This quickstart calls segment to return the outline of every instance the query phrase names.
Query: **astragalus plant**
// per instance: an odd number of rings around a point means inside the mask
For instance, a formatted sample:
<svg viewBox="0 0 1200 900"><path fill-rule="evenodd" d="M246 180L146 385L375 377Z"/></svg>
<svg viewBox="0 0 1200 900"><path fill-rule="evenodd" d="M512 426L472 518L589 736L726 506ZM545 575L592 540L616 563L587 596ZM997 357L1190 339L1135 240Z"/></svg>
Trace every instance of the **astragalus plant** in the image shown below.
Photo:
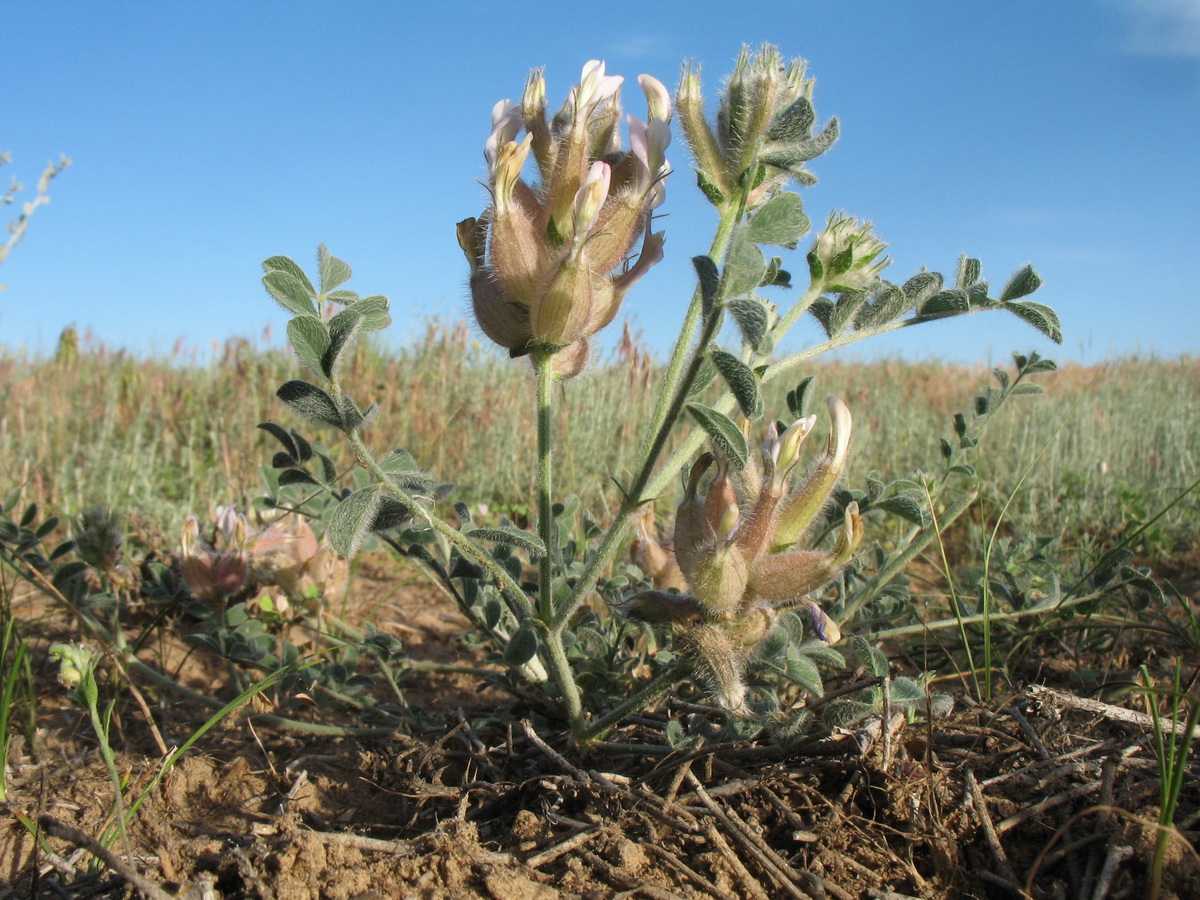
<svg viewBox="0 0 1200 900"><path fill-rule="evenodd" d="M696 66L686 65L674 99L656 78L639 76L647 117L621 116L622 79L591 60L557 112L550 112L542 71L531 73L519 102L497 102L483 146L488 172L486 209L456 226L466 256L475 321L490 340L533 367L530 402L537 407L537 516L530 532L504 520L475 523L465 497L448 509L452 488L420 469L421 447L376 454L367 444L375 407L351 400L340 366L355 338L390 324L387 299L344 290L351 269L321 247L317 285L286 256L267 259L263 281L271 295L293 314L288 338L315 381L288 381L277 394L308 422L344 433L360 467L350 488L320 445L303 456L287 450L300 440L275 426L285 450L275 456L280 491L322 490L337 501L326 520L326 536L347 557L381 542L424 567L453 596L514 687L533 685L564 714L576 739L590 741L667 691L698 682L733 724L797 721L805 693L821 692L821 669L844 661L832 645L855 628L855 615L888 594L907 561L933 538L934 513L943 528L973 497L965 429L939 477L920 483L871 480L864 493L838 487L850 448L852 412L840 398L827 400L828 421L806 410L811 381L802 377L805 363L822 353L891 330L980 310L1009 310L1060 341L1058 322L1050 308L1023 299L1041 284L1031 267L1022 268L994 298L976 260L963 258L952 283L925 269L900 284L886 280L886 247L867 221L833 214L808 245L805 285L795 286L782 258L766 248L796 249L811 230L798 189L816 182L807 167L839 137L836 118L818 127L806 65L768 47L743 51L710 119ZM689 148L696 182L718 215L708 253L693 257L697 285L689 302L679 304L680 332L657 388L657 402L642 437L638 465L622 488L623 502L603 523L572 498L555 498L556 397L587 367L593 337L612 322L634 284L664 253L664 236L655 218L679 178L666 158L674 118ZM879 514L898 515L912 523L902 539L858 562L855 554ZM776 356L780 340L806 313L816 318L826 337L802 352ZM762 385L793 378L787 422L763 408ZM672 524L658 527L654 502L678 505ZM827 436L825 448L806 461L804 444L814 431Z"/></svg>

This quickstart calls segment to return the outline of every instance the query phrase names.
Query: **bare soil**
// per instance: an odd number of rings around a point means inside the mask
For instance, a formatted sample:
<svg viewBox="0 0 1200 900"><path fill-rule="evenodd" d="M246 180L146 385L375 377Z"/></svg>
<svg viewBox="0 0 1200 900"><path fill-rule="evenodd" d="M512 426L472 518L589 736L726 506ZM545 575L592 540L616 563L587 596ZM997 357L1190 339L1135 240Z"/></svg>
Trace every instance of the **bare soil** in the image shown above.
<svg viewBox="0 0 1200 900"><path fill-rule="evenodd" d="M871 719L856 731L839 731L784 754L776 746L748 744L700 746L667 755L637 749L658 743L661 724L680 710L673 702L634 720L602 748L571 748L555 722L525 725L539 710L466 677L419 674L404 689L416 713L407 732L369 740L318 738L256 725L249 708L209 734L171 771L138 812L132 831L136 887L85 848L108 824L114 792L84 713L66 700L45 657L49 643L73 636L66 622L45 615L43 638L32 642L39 669L38 741L32 750L18 737L9 756L8 808L0 807L0 898L158 897L365 900L380 898L722 898L1126 898L1148 896L1158 819L1159 777L1148 726L1121 714L1141 709L1140 701L1107 697L1084 709L1073 695L1024 686L985 706L958 695L953 712L932 722ZM460 660L463 623L449 603L376 563L359 573L352 603L396 633L414 659ZM1200 765L1193 759L1186 773L1174 830L1168 835L1161 898L1200 898ZM116 710L113 740L130 798L154 776L161 757L145 714L126 690ZM140 685L147 709L167 745L184 741L212 712ZM223 696L223 669L201 654L175 657L161 647L157 657L182 665L181 681ZM1127 665L1179 654L1179 648L1147 646L1144 635L1121 646ZM1063 688L1066 665L1049 653L1026 667ZM40 824L36 838L16 817Z"/></svg>

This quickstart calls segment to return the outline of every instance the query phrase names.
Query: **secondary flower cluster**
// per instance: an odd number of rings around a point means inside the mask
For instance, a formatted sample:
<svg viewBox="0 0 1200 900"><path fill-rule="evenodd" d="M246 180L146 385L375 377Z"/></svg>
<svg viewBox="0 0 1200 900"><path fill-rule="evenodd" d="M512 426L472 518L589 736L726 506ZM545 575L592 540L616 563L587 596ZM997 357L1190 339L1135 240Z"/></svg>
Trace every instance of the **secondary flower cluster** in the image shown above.
<svg viewBox="0 0 1200 900"><path fill-rule="evenodd" d="M773 424L768 427L761 454L761 466L753 459L740 473L709 452L692 466L684 497L675 516L673 553L642 531L634 547L634 559L656 586L629 598L620 611L631 618L673 626L693 652L702 670L710 675L719 703L733 711L744 708L746 691L742 669L756 647L774 625L779 610L804 604L808 609L816 636L831 645L841 639L838 627L808 595L835 577L852 557L863 537L863 524L856 502L848 505L831 551L794 548L815 522L842 473L848 454L852 423L848 408L837 398L828 399L832 428L826 449L800 484L791 484L802 444L815 425L817 416L802 417L780 434ZM701 492L701 482L716 463L715 473Z"/></svg>
<svg viewBox="0 0 1200 900"><path fill-rule="evenodd" d="M504 99L493 108L492 129L485 146L492 205L479 217L458 222L458 239L470 265L470 284L475 318L486 335L516 356L535 351L553 353L570 348L556 363L560 376L576 375L587 361L587 339L613 320L625 293L662 255L663 234L649 231L650 213L663 202L669 165L664 156L670 137L671 98L662 83L647 75L638 77L650 110L646 122L627 115L630 151L621 150L619 92L623 78L606 75L603 61L592 60L584 66L580 83L572 88L565 105L548 121L546 113L545 82L540 71L531 73L520 105ZM521 175L532 153L540 180L531 186ZM627 263L637 239L643 239L636 263Z"/></svg>
<svg viewBox="0 0 1200 900"><path fill-rule="evenodd" d="M213 541L202 538L199 518L190 515L184 523L182 535L181 572L185 582L196 596L207 601L227 600L245 590L252 582L260 586L278 586L291 600L302 601L314 593L335 594L344 588L347 574L345 560L340 559L329 546L321 544L310 526L304 520L278 520L258 529L252 529L244 516L229 505L217 508Z"/></svg>
<svg viewBox="0 0 1200 900"><path fill-rule="evenodd" d="M799 58L785 62L776 48L768 44L753 52L744 46L720 99L715 128L711 127L705 115L698 68L686 65L676 98L680 122L694 157L699 183L709 200L719 207L738 202L741 187L748 178L754 185L747 198L747 208L755 208L768 200L793 179L805 185L816 181L803 164L826 150L838 137L837 121L833 119L817 137L811 136L815 116L811 101L815 81L806 77L807 63Z"/></svg>

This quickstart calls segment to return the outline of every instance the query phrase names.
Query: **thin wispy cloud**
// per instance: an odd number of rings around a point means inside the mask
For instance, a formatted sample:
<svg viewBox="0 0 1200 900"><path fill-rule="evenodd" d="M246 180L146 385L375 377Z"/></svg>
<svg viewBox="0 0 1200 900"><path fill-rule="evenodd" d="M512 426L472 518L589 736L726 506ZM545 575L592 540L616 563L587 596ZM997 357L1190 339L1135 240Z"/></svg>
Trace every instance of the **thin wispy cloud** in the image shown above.
<svg viewBox="0 0 1200 900"><path fill-rule="evenodd" d="M1127 18L1128 29L1123 46L1124 51L1137 55L1179 58L1200 58L1200 0L1118 0Z"/></svg>
<svg viewBox="0 0 1200 900"><path fill-rule="evenodd" d="M608 46L607 51L613 57L635 61L652 57L662 53L667 46L667 42L661 35L653 34L634 34L621 41Z"/></svg>

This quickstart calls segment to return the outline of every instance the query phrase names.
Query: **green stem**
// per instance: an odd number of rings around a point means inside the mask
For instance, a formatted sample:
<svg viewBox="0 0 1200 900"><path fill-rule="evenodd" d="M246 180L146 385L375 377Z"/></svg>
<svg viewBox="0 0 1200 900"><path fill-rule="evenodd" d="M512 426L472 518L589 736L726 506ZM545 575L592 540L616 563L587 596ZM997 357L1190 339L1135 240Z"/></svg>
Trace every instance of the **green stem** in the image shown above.
<svg viewBox="0 0 1200 900"><path fill-rule="evenodd" d="M554 546L554 527L552 505L553 481L553 391L556 380L553 369L553 354L546 352L535 353L534 361L537 375L537 478L536 487L538 503L538 535L547 551L539 560L539 579L538 618L544 622L551 622L554 616L552 589Z"/></svg>
<svg viewBox="0 0 1200 900"><path fill-rule="evenodd" d="M254 714L251 718L257 722L321 736L338 737L386 737L395 733L395 729L388 727L365 728L325 725L300 721L272 714ZM227 705L218 700L179 684L130 654L124 653L121 661L127 668L137 671L152 682L182 697L212 709L223 709ZM260 686L261 682L251 687L250 692Z"/></svg>
<svg viewBox="0 0 1200 900"><path fill-rule="evenodd" d="M642 453L642 468L653 467L656 458L651 450L657 435L662 431L667 419L667 410L674 395L702 313L702 296L698 287L694 292L665 372L654 412L646 427ZM709 254L710 258L717 260L724 255L737 220L737 207L721 211Z"/></svg>
<svg viewBox="0 0 1200 900"><path fill-rule="evenodd" d="M470 560L485 570L494 580L516 614L527 621L534 617L534 608L528 597L508 572L500 566L486 549L420 504L397 484L395 480L380 467L358 433L354 432L348 435L351 446L359 463L373 475L387 490L417 513L425 522Z"/></svg>
<svg viewBox="0 0 1200 900"><path fill-rule="evenodd" d="M699 445L701 432L698 428L661 469L657 478L652 477L657 462L679 416L702 362L704 349L713 338L721 316L712 316L693 351L691 343L702 313L701 295L698 288L694 294L665 374L655 411L647 427L642 461L636 476L599 547L550 625L552 631L560 633L594 588L603 569L610 564L626 535L633 516L648 498L657 495ZM715 259L724 255L735 226L744 213L744 201L722 211L709 255ZM732 395L725 395L726 409L732 407Z"/></svg>
<svg viewBox="0 0 1200 900"><path fill-rule="evenodd" d="M934 622L925 622L872 632L863 635L872 641L883 640L950 628L958 628L964 625L982 624L988 616L981 613L959 618L942 619ZM1092 599L1092 595L1086 595L1051 606L1037 607L1006 612L993 612L989 614L992 621L1026 618L1046 614L1053 614L1063 609L1080 604Z"/></svg>
<svg viewBox="0 0 1200 900"><path fill-rule="evenodd" d="M553 442L554 416L553 391L557 380L553 366L553 353L537 352L534 358L537 380L537 462L538 534L547 551L539 560L539 589L536 619L540 626L546 651L546 661L560 692L573 733L577 736L582 732L584 718L581 696L567 656L561 630L553 627L555 616L553 593L554 559L557 555L553 514Z"/></svg>
<svg viewBox="0 0 1200 900"><path fill-rule="evenodd" d="M121 780L109 742L109 726L114 703L110 703L105 717L101 718L94 698L98 690L95 680L94 671L89 671L83 677L92 680L91 697L87 703L90 719L99 743L99 751L114 787L113 811L117 827L130 866L135 864L135 858L125 822L125 813Z"/></svg>
<svg viewBox="0 0 1200 900"><path fill-rule="evenodd" d="M676 667L672 665L631 696L604 715L592 722L583 734L583 741L589 743L603 738L608 729L629 714L643 708L651 702L669 691L678 679Z"/></svg>
<svg viewBox="0 0 1200 900"><path fill-rule="evenodd" d="M895 577L905 570L912 561L934 538L939 536L939 529L931 528L915 538L903 551L891 558L872 580L869 586L857 593L853 601L841 612L839 625L849 622L861 607L875 599ZM957 500L944 512L939 521L941 530L947 527L963 514L978 497L978 488L973 488Z"/></svg>

